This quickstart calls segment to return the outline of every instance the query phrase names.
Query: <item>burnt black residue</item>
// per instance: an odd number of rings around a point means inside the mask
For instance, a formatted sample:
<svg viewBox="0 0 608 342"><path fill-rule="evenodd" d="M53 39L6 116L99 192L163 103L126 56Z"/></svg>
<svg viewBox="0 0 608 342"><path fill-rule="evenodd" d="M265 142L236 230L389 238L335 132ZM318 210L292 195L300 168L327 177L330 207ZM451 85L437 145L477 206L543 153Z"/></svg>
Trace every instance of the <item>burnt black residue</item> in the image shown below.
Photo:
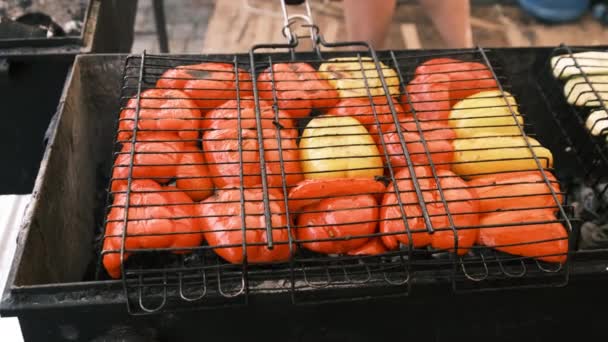
<svg viewBox="0 0 608 342"><path fill-rule="evenodd" d="M65 36L65 33L61 26L54 21L49 15L39 12L33 12L31 13L27 13L17 18L16 17L16 21L24 24L37 27L47 31L47 36L51 36L56 37L61 36Z"/></svg>
<svg viewBox="0 0 608 342"><path fill-rule="evenodd" d="M196 79L205 79L210 77L211 76L211 72L207 70L197 70L191 69L193 70L187 70L186 72L191 76Z"/></svg>
<svg viewBox="0 0 608 342"><path fill-rule="evenodd" d="M90 0L0 0L0 17L5 17L14 20L25 15L37 14L41 14L51 19L53 23L60 27L62 31L68 32L69 35L76 35L80 33L82 29L82 25L85 19Z"/></svg>

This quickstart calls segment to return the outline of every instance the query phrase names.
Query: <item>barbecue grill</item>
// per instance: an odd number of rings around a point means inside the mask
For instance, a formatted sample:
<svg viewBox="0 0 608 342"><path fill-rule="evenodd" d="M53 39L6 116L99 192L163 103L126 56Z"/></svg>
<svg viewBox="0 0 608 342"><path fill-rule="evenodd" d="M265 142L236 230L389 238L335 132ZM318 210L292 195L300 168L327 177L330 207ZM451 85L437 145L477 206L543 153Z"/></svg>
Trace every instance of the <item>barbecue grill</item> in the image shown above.
<svg viewBox="0 0 608 342"><path fill-rule="evenodd" d="M23 2L11 1L4 6L0 15L12 16L21 13L32 14L30 10L48 10L43 14L53 18L60 17L67 21L67 13L71 13L74 22L82 22L82 29L77 33L48 37L28 36L12 27L17 24L3 18L0 27L0 86L2 90L4 110L8 113L19 113L7 117L5 124L7 133L0 138L1 144L7 167L1 171L2 178L7 180L0 185L0 194L31 193L44 149L45 141L45 133L55 112L65 79L76 55L80 53L101 52L126 52L130 50L133 36L133 26L135 14L135 1L114 2L65 0L61 2L51 2L37 1ZM37 101L30 101L34 93Z"/></svg>
<svg viewBox="0 0 608 342"><path fill-rule="evenodd" d="M577 120L563 117L568 105L558 100L557 80L541 78L548 70L552 49L489 49L418 51L375 51L364 43L328 43L309 25L315 51L295 52L300 38L290 30L292 20L286 20L287 45L257 45L246 55L100 55L78 56L62 98L59 118L43 160L33 195L35 200L27 211L2 307L4 315L18 315L26 338L88 340L108 334L139 334L144 339L199 339L201 335L238 339L245 337L304 340L363 340L393 337L491 336L505 339L535 335L558 337L601 334L602 315L583 310L573 317L563 314L586 301L602 301L607 259L605 251L577 252L576 243L580 223L570 191L577 182L596 181L592 175L602 175L601 165L587 163L596 151L579 144L594 143ZM328 208L309 206L292 210L294 184L289 184L285 140L292 139L302 148L305 132L325 108L317 108L291 126L280 116L283 110L301 109L302 97L293 98L293 103L282 102L276 64L305 62L317 69L336 57L355 57L353 64L363 87L346 89L362 92L373 110L363 113L374 119L366 128L377 125L381 155L357 155L391 161L386 134L395 133L404 160L400 165L388 161L372 181L385 185L394 184L395 203L379 202L356 210L394 208L405 214L391 221L403 222L403 230L395 232L377 230L357 236L331 236L315 239L302 238L301 215L327 213ZM466 212L453 210L453 203L470 202L450 195L464 186L446 186L443 180L460 177L442 171L423 129L425 115L405 85L412 83L417 65L439 57L480 64L505 104L504 117L511 120L527 154L509 162L528 161L522 171L537 171L548 192L539 194L551 200L545 208L556 214L551 218L504 226L454 223L460 215L488 215L472 204ZM236 161L215 162L213 158L185 165L212 167L236 165L239 173L221 172L180 177L157 174L158 182L176 184L154 190L133 188L140 180L138 168L175 166L170 163L138 164L138 156L159 154L159 149L137 150L137 144L177 142L170 139L145 139L151 128L141 123L150 119L155 126L164 118L149 119L150 110L159 110L145 94L162 80L184 80L164 73L179 66L228 62L236 82L234 103L236 130L253 129L254 135L232 135ZM211 189L180 186L179 180L224 179L232 188L215 191L237 192L236 208L256 203L257 212L241 211L216 215L201 210L189 215L185 210L173 217L141 217L135 209L161 206L140 200L150 193L165 199L167 194L202 192ZM134 234L129 225L154 219L193 220L230 215L242 225L236 232L246 236L246 227L264 238L254 242L241 237L240 243L212 242L217 231L203 231L208 242L189 246L133 247L130 242L143 237L195 236L203 230ZM558 225L564 234L556 239L526 241L502 246L462 245L458 236L472 230L517 229L530 225ZM358 239L400 237L399 247L377 255L354 255L314 251L314 243L343 243ZM558 254L515 255L499 248L565 241L569 248ZM247 84L238 69L250 72L254 116L244 117L246 101L238 95ZM416 235L448 235L447 247L417 246ZM252 261L254 248L287 256L271 261ZM200 149L200 138L182 138L197 129L185 128L176 132L188 147ZM104 267L107 256L118 256L118 278L112 279ZM397 109L405 102L409 105L411 129L404 125ZM387 189L380 194L357 188L342 196L386 196ZM265 86L257 77L270 72L270 100L263 100ZM200 206L183 198L163 205L171 208ZM553 165L538 151L534 138L553 153ZM179 106L163 107L174 112L194 109L179 97ZM201 202L210 205L229 205L215 194ZM241 248L236 262L221 252ZM422 163L411 146L413 142L422 145ZM584 326L584 332L564 328L565 323ZM303 198L316 203L338 195ZM415 167L425 163L430 175L419 174ZM391 91L394 80L398 81L401 100ZM409 331L394 329L405 324L423 328ZM253 215L263 224L252 225L246 216ZM406 202L400 192L414 196L415 202ZM264 111L263 101L272 102L272 112ZM380 113L376 97L389 109ZM393 131L383 131L383 123L393 123ZM204 135L214 129L203 129L203 143L213 141ZM407 140L405 133L415 133L419 140ZM259 177L260 184L246 184L251 177ZM204 75L218 70L197 70L193 74ZM422 197L434 190L437 201ZM256 154L259 161L246 159L243 154ZM437 217L446 217L448 225L437 224ZM118 248L108 248L107 241L118 241ZM381 213L370 223L382 225ZM198 151L185 149L176 154L188 155ZM412 217L423 223L409 228ZM526 207L504 210L510 212L533 209ZM126 177L118 176L117 169L127 170ZM304 168L296 176L315 172ZM419 215L410 214L412 207L419 208ZM261 197L246 197L255 190ZM285 216L280 225L272 219ZM427 187L431 179L437 190ZM518 104L509 103L510 93ZM389 67L396 75L384 74ZM204 123L207 116L193 119ZM164 130L175 134L175 126ZM295 135L281 133L296 129ZM366 223L347 221L347 225ZM409 188L400 185L404 179Z"/></svg>

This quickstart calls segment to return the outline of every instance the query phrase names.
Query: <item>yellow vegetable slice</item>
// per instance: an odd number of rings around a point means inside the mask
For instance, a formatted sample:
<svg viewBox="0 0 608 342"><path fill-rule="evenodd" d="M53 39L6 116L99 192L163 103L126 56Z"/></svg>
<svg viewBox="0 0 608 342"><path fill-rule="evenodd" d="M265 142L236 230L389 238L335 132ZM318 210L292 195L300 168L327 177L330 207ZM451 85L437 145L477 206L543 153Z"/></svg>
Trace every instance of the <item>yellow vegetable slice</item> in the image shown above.
<svg viewBox="0 0 608 342"><path fill-rule="evenodd" d="M564 86L564 93L567 98L567 102L573 105L590 107L601 106L601 101L606 105L608 105L608 75L590 75L586 77L580 76L573 77L566 82Z"/></svg>
<svg viewBox="0 0 608 342"><path fill-rule="evenodd" d="M451 110L449 123L459 138L471 137L475 135L483 134L487 136L522 135L517 123L523 125L523 118L519 113L515 99L509 92L504 92L505 96L498 90L480 92L470 96L456 103Z"/></svg>
<svg viewBox="0 0 608 342"><path fill-rule="evenodd" d="M331 116L320 116L311 120L304 130L301 138L299 148L301 164L305 178L313 179L326 178L362 178L379 176L383 175L383 163L376 145L369 133L356 119L346 116L335 117Z"/></svg>
<svg viewBox="0 0 608 342"><path fill-rule="evenodd" d="M586 121L586 127L590 132L593 136L598 136L602 134L606 134L608 131L608 114L606 110L602 110L598 109L591 112Z"/></svg>
<svg viewBox="0 0 608 342"><path fill-rule="evenodd" d="M327 79L329 83L337 89L339 96L343 98L354 97L369 97L366 87L366 81L372 96L384 96L385 92L375 64L370 57L362 57L360 63L358 57L347 57L345 58L334 58L325 63L320 66L319 73L323 79ZM380 62L382 73L391 95L399 95L399 78L396 72L391 68ZM364 79L364 73L366 80Z"/></svg>
<svg viewBox="0 0 608 342"><path fill-rule="evenodd" d="M494 173L511 171L532 170L537 170L538 168L530 149L527 145L523 137L511 137L504 136L500 137L475 137L468 139L455 139L453 142L455 152L454 157L455 162L452 166L452 170L456 173L464 177L472 177L479 176L486 173ZM552 166L553 162L552 153L533 138L527 137L542 167L547 168Z"/></svg>
<svg viewBox="0 0 608 342"><path fill-rule="evenodd" d="M551 64L554 76L557 78L565 79L571 76L581 75L583 71L586 75L608 74L608 52L598 51L587 51L578 53L561 55L551 58Z"/></svg>

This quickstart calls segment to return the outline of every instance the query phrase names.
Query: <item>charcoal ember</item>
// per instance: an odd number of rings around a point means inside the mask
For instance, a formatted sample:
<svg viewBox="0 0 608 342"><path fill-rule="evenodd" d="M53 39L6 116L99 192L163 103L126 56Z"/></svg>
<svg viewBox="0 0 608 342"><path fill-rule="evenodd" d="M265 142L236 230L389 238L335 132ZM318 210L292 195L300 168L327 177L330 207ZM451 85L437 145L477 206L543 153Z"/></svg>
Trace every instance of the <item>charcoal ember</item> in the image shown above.
<svg viewBox="0 0 608 342"><path fill-rule="evenodd" d="M600 249L604 248L608 248L608 223L606 223L599 225L593 222L586 222L581 226L581 230L579 244L579 249L584 250Z"/></svg>
<svg viewBox="0 0 608 342"><path fill-rule="evenodd" d="M71 20L63 25L65 31L68 36L81 34L79 33L82 32L83 25L82 21L75 20Z"/></svg>
<svg viewBox="0 0 608 342"><path fill-rule="evenodd" d="M608 183L601 183L596 186L596 191L601 195L601 199L604 207L608 206Z"/></svg>
<svg viewBox="0 0 608 342"><path fill-rule="evenodd" d="M600 202L593 188L583 184L580 184L572 189L572 205L575 211L575 217L580 218L583 220L596 220L599 216L598 211L600 207Z"/></svg>

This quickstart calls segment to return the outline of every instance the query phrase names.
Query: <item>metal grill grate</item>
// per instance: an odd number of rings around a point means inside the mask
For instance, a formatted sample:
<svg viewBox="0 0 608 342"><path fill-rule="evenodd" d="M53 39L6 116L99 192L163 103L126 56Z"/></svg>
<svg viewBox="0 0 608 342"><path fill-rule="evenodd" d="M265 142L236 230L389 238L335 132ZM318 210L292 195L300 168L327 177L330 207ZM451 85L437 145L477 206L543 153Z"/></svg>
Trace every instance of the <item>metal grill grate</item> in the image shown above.
<svg viewBox="0 0 608 342"><path fill-rule="evenodd" d="M131 313L246 304L250 294L289 292L295 303L304 303L406 295L420 283L449 281L456 292L510 288L563 285L568 280L568 236L572 229L559 185L552 175L551 160L534 140L524 114L512 97L490 50L478 49L453 52L377 52L363 43L332 44L320 41L314 53L295 53L294 44L254 46L248 60L237 56L209 58L146 55L128 57L126 64L114 165L108 193L108 215L100 260L114 277L122 277ZM492 91L471 102L476 106L452 105L480 91ZM167 90L149 92L160 84L182 91ZM271 47L280 53L258 52ZM347 51L323 51L322 46ZM351 57L348 61L332 60L337 57Z"/></svg>
<svg viewBox="0 0 608 342"><path fill-rule="evenodd" d="M605 50L588 48L576 48L563 45L554 50L545 68L539 76L539 82L549 87L544 93L546 102L559 123L563 126L568 127L569 134L567 136L572 140L571 144L576 149L579 160L579 164L585 167L586 177L590 187L595 188L604 208L606 204L602 199L608 195L608 177L606 172L608 168L608 129L601 128L608 120L600 118L587 127L587 121L591 113L595 111L607 111L606 102L597 100L608 98L608 92L604 89L607 82L591 78L599 76L603 78L599 64L608 62L608 58L599 56L578 55L594 51L605 52ZM566 84L572 84L571 88L565 89ZM594 135L590 131L595 131Z"/></svg>

